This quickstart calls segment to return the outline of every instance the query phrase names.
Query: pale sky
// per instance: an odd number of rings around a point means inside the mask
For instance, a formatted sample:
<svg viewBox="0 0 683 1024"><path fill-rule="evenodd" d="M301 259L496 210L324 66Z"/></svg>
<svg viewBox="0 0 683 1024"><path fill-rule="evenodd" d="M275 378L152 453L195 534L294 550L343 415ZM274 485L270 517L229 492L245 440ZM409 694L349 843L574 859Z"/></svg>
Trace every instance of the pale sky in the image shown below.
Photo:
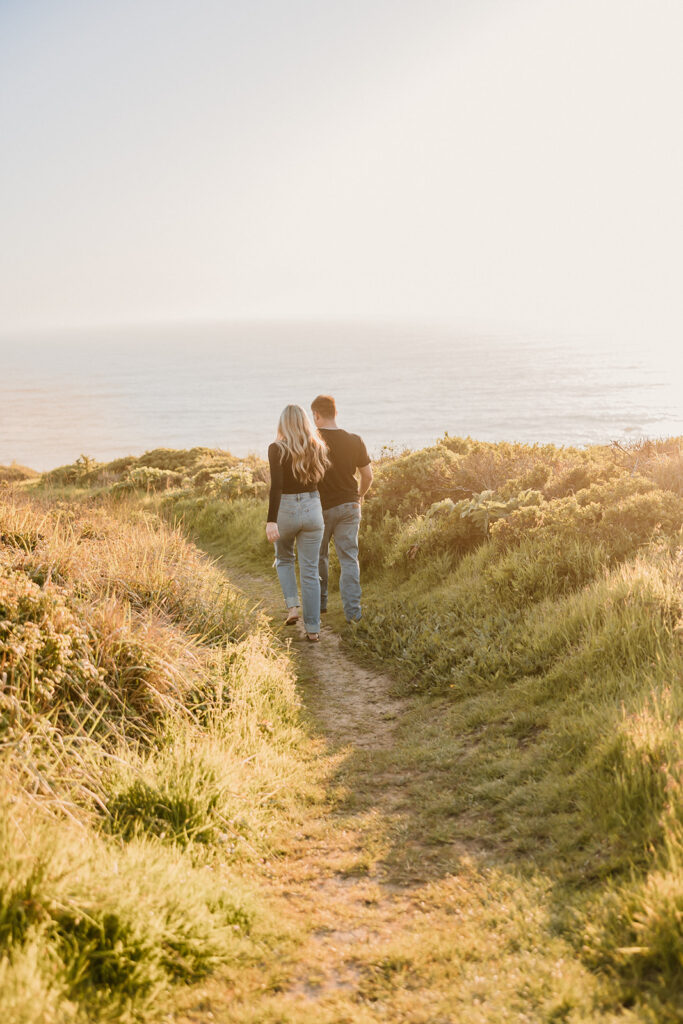
<svg viewBox="0 0 683 1024"><path fill-rule="evenodd" d="M683 344L683 59L683 2L673 0L218 0L0 0L0 330L177 319L292 318L434 319L477 326L632 336L641 345L656 339Z"/></svg>

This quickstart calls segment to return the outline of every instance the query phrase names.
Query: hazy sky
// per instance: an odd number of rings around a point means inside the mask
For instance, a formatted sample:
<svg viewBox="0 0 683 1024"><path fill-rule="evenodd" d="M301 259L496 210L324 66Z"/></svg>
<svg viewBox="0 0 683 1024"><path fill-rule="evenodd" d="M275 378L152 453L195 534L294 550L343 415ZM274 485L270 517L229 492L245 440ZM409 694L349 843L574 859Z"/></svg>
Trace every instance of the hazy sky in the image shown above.
<svg viewBox="0 0 683 1024"><path fill-rule="evenodd" d="M208 0L0 0L0 328L193 318L276 317L436 318L461 324L631 335L640 341L683 338L683 125L683 3L676 0Z"/></svg>

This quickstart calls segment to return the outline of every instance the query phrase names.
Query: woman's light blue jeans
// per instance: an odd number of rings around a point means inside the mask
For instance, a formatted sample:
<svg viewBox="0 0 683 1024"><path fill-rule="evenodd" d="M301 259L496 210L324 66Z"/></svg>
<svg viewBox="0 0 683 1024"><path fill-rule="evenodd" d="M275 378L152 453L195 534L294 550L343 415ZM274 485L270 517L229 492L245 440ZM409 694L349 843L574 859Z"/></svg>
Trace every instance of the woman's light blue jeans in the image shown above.
<svg viewBox="0 0 683 1024"><path fill-rule="evenodd" d="M277 524L280 536L275 545L277 571L287 608L299 606L295 561L295 541L298 554L304 628L309 633L320 633L320 588L318 566L319 554L324 528L322 511L319 494L315 491L310 493L286 494L281 495Z"/></svg>

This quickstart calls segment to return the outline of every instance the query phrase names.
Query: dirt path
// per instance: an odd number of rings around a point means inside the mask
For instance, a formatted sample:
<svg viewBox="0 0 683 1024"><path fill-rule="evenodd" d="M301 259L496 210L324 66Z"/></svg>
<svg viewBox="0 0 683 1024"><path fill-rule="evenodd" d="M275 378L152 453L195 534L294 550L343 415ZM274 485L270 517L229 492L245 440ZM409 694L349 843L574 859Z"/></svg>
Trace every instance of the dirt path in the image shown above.
<svg viewBox="0 0 683 1024"><path fill-rule="evenodd" d="M406 703L391 696L393 681L389 676L362 667L352 662L344 651L339 635L326 625L323 618L320 643L314 644L307 641L302 623L282 630L283 637L290 639L301 663L306 706L334 749L350 744L358 750L380 750L391 745L396 723ZM229 576L233 582L261 604L276 624L284 618L285 612L277 582L233 571Z"/></svg>

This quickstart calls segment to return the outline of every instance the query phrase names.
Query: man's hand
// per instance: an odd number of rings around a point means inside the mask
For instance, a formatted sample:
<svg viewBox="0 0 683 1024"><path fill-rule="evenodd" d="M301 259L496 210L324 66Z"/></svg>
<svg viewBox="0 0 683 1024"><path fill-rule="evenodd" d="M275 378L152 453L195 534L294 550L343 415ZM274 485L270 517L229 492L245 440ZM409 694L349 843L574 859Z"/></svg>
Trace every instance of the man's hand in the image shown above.
<svg viewBox="0 0 683 1024"><path fill-rule="evenodd" d="M274 543L280 538L278 527L276 522L268 522L266 525L266 535L268 542Z"/></svg>
<svg viewBox="0 0 683 1024"><path fill-rule="evenodd" d="M361 501L371 486L373 478L373 471L371 466L369 463L367 466L359 468L360 483L359 492Z"/></svg>

